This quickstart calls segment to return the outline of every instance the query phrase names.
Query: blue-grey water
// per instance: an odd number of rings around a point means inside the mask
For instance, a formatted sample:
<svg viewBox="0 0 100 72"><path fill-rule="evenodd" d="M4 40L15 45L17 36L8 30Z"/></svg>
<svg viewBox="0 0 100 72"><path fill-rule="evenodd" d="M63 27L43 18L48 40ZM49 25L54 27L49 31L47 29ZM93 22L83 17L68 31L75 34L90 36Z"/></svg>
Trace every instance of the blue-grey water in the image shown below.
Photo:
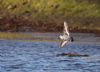
<svg viewBox="0 0 100 72"><path fill-rule="evenodd" d="M0 72L100 72L100 43L95 44L97 43L94 42L90 43L69 43L64 46L64 48L59 48L59 42L26 42L22 41L8 40L2 40L4 39L0 40ZM87 57L76 57L60 56L56 56L63 53L72 53L85 54L90 55Z"/></svg>

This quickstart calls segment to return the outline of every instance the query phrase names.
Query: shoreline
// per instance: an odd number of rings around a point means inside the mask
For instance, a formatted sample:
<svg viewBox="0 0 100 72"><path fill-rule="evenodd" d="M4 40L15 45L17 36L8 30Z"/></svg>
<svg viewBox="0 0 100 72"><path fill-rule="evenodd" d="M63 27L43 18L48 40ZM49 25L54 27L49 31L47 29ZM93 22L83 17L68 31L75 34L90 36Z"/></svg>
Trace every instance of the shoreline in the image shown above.
<svg viewBox="0 0 100 72"><path fill-rule="evenodd" d="M52 41L48 40L41 40L43 41L39 40L24 40L12 39L0 39L0 41L4 40L8 41L21 42L29 42L27 43L33 42L31 43L37 42L38 44L38 42L51 43L58 43L60 46L60 41L50 40ZM75 45L81 45L79 44L85 45L83 44L88 45L95 45L100 46L100 42L69 42L65 45L70 45L68 44Z"/></svg>
<svg viewBox="0 0 100 72"><path fill-rule="evenodd" d="M59 37L60 34L63 34L61 33L49 33L51 32L47 33L39 33L35 32L37 33L27 32L28 33L22 32L11 33L7 32L9 33L5 32L0 32L0 40L4 40L2 39L7 40L11 40L22 41L35 42L60 42ZM86 42L90 42L91 44L91 42L100 43L100 37L92 33L71 33L71 35L74 39L74 42L82 42L82 43Z"/></svg>

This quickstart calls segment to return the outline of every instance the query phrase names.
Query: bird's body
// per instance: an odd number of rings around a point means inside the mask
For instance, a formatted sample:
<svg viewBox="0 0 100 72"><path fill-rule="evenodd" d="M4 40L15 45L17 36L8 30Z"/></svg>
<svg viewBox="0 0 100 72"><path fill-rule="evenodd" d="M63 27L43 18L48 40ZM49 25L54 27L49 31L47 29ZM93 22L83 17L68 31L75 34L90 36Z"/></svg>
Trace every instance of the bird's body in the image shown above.
<svg viewBox="0 0 100 72"><path fill-rule="evenodd" d="M70 35L68 30L68 26L66 22L64 22L64 30L63 35L60 35L59 38L60 38L62 42L61 43L61 47L62 47L67 43L68 43L69 40L70 42Z"/></svg>

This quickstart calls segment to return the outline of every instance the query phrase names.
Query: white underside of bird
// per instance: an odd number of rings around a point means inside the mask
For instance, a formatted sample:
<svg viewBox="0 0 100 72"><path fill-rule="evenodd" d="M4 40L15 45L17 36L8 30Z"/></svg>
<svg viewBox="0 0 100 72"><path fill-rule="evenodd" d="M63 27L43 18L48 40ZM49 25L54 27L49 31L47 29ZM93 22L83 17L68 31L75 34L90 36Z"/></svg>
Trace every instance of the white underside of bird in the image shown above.
<svg viewBox="0 0 100 72"><path fill-rule="evenodd" d="M60 35L59 38L61 39L61 43L60 47L62 47L67 43L68 43L70 37L68 29L68 26L66 22L64 22L64 30L63 35Z"/></svg>

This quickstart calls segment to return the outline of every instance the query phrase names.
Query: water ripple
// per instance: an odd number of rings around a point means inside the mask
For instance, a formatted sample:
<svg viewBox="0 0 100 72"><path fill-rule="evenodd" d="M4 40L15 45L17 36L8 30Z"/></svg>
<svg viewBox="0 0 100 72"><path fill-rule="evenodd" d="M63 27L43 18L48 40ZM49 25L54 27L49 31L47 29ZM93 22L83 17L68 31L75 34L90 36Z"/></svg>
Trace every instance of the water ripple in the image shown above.
<svg viewBox="0 0 100 72"><path fill-rule="evenodd" d="M60 48L58 47L59 43L55 42L21 42L6 40L0 40L0 72L84 72L100 72L100 45L84 44L69 44L64 47L65 48ZM56 55L61 54L64 53L74 53L83 54L87 54L90 56L86 57L74 57L62 56L58 56Z"/></svg>

